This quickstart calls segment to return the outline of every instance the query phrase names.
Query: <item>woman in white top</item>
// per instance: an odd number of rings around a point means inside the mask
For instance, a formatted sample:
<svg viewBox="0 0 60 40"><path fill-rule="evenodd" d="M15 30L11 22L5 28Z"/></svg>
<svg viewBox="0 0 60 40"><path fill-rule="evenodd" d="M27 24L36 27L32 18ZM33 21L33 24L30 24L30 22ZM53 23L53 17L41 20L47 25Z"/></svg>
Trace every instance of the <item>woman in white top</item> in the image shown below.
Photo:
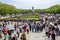
<svg viewBox="0 0 60 40"><path fill-rule="evenodd" d="M46 24L45 29L46 36L48 36L48 26Z"/></svg>
<svg viewBox="0 0 60 40"><path fill-rule="evenodd" d="M27 27L27 34L29 34L29 26L28 23L26 29Z"/></svg>

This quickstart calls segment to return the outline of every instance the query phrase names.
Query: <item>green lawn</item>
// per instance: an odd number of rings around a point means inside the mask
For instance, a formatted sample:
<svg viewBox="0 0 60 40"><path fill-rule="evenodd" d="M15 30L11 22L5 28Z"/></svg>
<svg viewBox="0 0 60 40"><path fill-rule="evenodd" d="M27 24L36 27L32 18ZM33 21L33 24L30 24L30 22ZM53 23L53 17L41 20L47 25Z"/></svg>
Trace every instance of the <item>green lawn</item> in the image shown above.
<svg viewBox="0 0 60 40"><path fill-rule="evenodd" d="M40 20L39 16L37 15L27 15L25 16L14 17L13 19L15 20L19 19L20 20ZM0 19L1 20L11 20L12 18L3 18L5 19Z"/></svg>

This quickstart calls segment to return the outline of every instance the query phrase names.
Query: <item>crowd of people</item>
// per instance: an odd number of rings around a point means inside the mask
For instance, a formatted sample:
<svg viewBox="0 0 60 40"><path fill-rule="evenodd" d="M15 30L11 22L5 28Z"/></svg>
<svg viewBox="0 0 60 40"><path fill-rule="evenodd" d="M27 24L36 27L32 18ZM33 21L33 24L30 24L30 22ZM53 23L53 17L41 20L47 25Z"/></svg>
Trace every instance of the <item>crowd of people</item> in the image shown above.
<svg viewBox="0 0 60 40"><path fill-rule="evenodd" d="M53 17L49 16L47 18L44 14L44 16L40 16L41 20L39 21L1 21L0 24L0 38L4 37L3 38L3 40L18 40L19 37L21 40L26 40L26 33L27 35L31 32L43 32L44 29L45 31L45 33L48 38L50 38L51 35L52 40L55 40L56 36L59 36L60 34L60 24L59 20L60 18L58 18L58 21L55 16L51 16ZM22 33L21 37L20 38L20 33ZM2 35L3 33L3 37ZM31 36L32 36L32 35L31 34Z"/></svg>
<svg viewBox="0 0 60 40"><path fill-rule="evenodd" d="M45 28L45 33L48 38L50 38L50 35L52 39L50 40L56 40L56 36L60 36L60 20L59 22L60 18L60 17L58 17L54 15L50 15L48 16L44 16L41 18L43 18L45 22L45 26L44 30Z"/></svg>

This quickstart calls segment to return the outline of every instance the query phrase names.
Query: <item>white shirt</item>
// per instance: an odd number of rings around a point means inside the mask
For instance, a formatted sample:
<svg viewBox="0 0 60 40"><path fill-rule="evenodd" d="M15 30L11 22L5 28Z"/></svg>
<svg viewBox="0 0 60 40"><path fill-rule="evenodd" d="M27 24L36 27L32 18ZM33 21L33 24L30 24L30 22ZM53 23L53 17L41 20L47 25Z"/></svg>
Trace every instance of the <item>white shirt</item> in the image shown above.
<svg viewBox="0 0 60 40"><path fill-rule="evenodd" d="M10 30L14 29L14 25L10 24L8 25L6 25L6 29L9 30Z"/></svg>
<svg viewBox="0 0 60 40"><path fill-rule="evenodd" d="M58 25L59 30L60 32L60 25Z"/></svg>
<svg viewBox="0 0 60 40"><path fill-rule="evenodd" d="M22 26L20 26L18 27L22 29Z"/></svg>
<svg viewBox="0 0 60 40"><path fill-rule="evenodd" d="M45 27L45 32L48 32L48 27Z"/></svg>
<svg viewBox="0 0 60 40"><path fill-rule="evenodd" d="M29 25L27 25L27 29L29 29Z"/></svg>

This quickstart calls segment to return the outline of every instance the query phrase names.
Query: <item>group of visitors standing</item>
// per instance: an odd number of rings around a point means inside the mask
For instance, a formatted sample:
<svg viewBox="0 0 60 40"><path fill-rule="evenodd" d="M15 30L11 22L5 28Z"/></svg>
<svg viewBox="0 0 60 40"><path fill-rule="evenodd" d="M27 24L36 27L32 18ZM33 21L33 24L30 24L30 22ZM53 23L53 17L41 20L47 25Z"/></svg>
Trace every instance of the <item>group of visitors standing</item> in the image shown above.
<svg viewBox="0 0 60 40"><path fill-rule="evenodd" d="M22 33L22 34L25 33L27 30L29 33L29 26L28 25L24 23L17 22L11 21L13 22L9 21L2 21L4 22L0 22L0 38L2 38L4 40L18 40L18 38L22 39L20 37L20 33ZM2 33L3 35L4 36L1 35ZM24 34L24 35L25 35L26 34ZM21 36L22 36L23 35L21 35Z"/></svg>
<svg viewBox="0 0 60 40"><path fill-rule="evenodd" d="M55 17L50 18L43 16L41 16L41 20L39 21L30 21L24 22L20 21L22 22L18 21L17 22L13 21L4 21L0 22L0 38L2 38L2 33L4 37L3 40L18 40L19 37L21 40L26 40L26 31L28 35L30 32L36 32L37 33L38 31L39 33L44 31L42 30L45 30L45 33L48 38L50 38L51 35L52 40L55 40L57 35L58 37L60 34L60 27L59 29L60 25L59 27L60 23L59 25L58 22L57 23ZM20 33L22 33L21 37L20 38ZM32 36L32 35L31 34L31 36Z"/></svg>
<svg viewBox="0 0 60 40"><path fill-rule="evenodd" d="M52 16L44 17L43 15L43 19L45 19L43 21L45 22L45 26L44 30L45 28L45 33L48 38L52 37L51 38L53 39L50 40L56 40L56 36L59 36L60 34L60 27L59 29L60 26L57 25L60 25L58 22L58 21L55 20L59 20L55 17L57 16Z"/></svg>

